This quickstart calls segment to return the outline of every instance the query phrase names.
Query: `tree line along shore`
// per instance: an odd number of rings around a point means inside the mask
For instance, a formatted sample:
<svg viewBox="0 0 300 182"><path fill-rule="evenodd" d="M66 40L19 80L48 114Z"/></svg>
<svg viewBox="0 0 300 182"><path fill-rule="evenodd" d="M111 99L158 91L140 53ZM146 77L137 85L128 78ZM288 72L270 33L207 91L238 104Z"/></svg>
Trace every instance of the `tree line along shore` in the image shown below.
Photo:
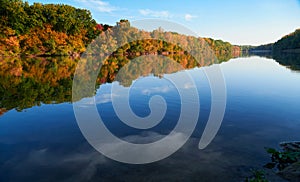
<svg viewBox="0 0 300 182"><path fill-rule="evenodd" d="M130 22L127 20L121 20L113 26L96 22L93 18L89 10L76 8L68 5L60 4L47 4L35 3L31 5L27 2L20 0L1 0L0 7L0 56L72 56L77 57L86 51L87 46L107 30L112 31L111 35L116 35L113 37L118 37L118 26L128 26L127 31L123 31L123 38L129 39L136 30L134 27L130 27ZM130 44L124 51L117 50L125 54L159 54L180 53L178 50L181 44L197 44L194 40L205 40L206 42L214 52L218 59L222 61L228 60L232 57L237 57L243 52L273 52L277 53L282 52L300 52L300 28L274 43L258 46L237 46L221 40L215 40L211 38L198 38L185 35L181 35L175 32L164 32L165 36L175 36L179 39L179 45L172 45L165 43L154 44L161 46L156 49L149 45L149 41L140 41L134 45ZM149 38L155 38L154 34L159 30L149 32L140 30L139 34L148 35ZM111 41L118 45L119 38Z"/></svg>

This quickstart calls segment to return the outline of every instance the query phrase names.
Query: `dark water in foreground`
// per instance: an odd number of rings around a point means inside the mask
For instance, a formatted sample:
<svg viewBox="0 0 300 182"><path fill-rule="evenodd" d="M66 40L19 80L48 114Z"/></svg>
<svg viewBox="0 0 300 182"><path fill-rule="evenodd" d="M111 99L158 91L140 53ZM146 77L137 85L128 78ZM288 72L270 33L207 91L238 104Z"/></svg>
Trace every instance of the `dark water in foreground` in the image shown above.
<svg viewBox="0 0 300 182"><path fill-rule="evenodd" d="M246 177L251 175L250 169L261 169L263 165L270 161L270 157L265 151L264 147L278 147L279 142L286 141L300 140L300 72L288 68L271 59L256 57L236 58L220 64L227 85L227 104L224 119L217 135L211 143L203 150L198 150L198 144L209 115L211 95L208 81L202 69L196 68L188 71L192 76L197 86L201 103L200 116L197 126L192 136L182 148L168 158L154 163L142 165L133 165L120 163L104 157L90 146L82 135L76 121L71 102L62 100L60 104L43 104L25 109L20 112L12 109L0 116L0 181L6 182L13 181L165 181L243 181ZM176 90L170 83L152 75L135 80L132 88L130 102L133 111L140 116L147 116L150 111L148 105L149 97L158 94L164 97L168 105L167 113L161 124L153 128L142 132L129 128L120 122L112 107L111 100L105 97L111 87L109 83L101 85L97 92L96 99L97 107L107 127L117 136L129 141L135 141L143 138L149 141L155 141L167 135L175 125L180 113L180 99ZM283 180L269 174L273 181Z"/></svg>

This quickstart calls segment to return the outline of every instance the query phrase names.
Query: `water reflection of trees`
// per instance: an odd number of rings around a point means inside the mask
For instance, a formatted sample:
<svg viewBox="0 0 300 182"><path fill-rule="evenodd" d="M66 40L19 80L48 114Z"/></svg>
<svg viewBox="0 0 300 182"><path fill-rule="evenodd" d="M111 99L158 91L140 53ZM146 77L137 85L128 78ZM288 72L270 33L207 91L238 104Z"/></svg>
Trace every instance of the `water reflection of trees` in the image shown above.
<svg viewBox="0 0 300 182"><path fill-rule="evenodd" d="M16 58L8 58L0 61L0 93L1 97L0 104L1 111L9 110L14 108L19 111L44 103L48 104L53 103L59 103L71 101L72 92L71 88L72 84L72 75L76 67L76 63L74 60L67 58L22 58L24 59Z"/></svg>
<svg viewBox="0 0 300 182"><path fill-rule="evenodd" d="M295 71L299 71L300 69L300 54L298 53L287 53L279 52L281 53L275 52L256 52L254 53L243 55L243 57L246 56L258 56L273 59L281 65L286 67L290 69Z"/></svg>
<svg viewBox="0 0 300 182"><path fill-rule="evenodd" d="M273 59L274 59L280 64L287 67L292 70L299 71L300 71L300 54L298 53L281 53L279 54L273 54Z"/></svg>
<svg viewBox="0 0 300 182"><path fill-rule="evenodd" d="M183 56L185 55L179 56L166 57L164 56L155 56L151 55L149 56L143 56L133 59L127 64L122 67L118 72L114 80L119 82L122 86L128 87L132 85L132 81L137 79L142 76L147 76L151 74L157 77L163 77L164 74L169 74L177 72L181 70L186 69L193 68L198 65L196 61L193 59L189 59L188 56ZM179 60L183 60L180 63Z"/></svg>
<svg viewBox="0 0 300 182"><path fill-rule="evenodd" d="M68 102L72 101L72 80L78 60L76 60L66 57L53 57L51 58L7 58L0 61L0 93L1 97L0 104L1 109L0 114L12 109L15 109L19 111L34 106L44 104ZM133 61L129 66L125 66L123 73L127 73L118 81L125 86L130 86L131 82L141 76L146 76L150 74L161 76L165 73L172 73L179 70L177 63L185 69L200 66L190 56L184 55L167 55L170 59L174 60L174 64L159 62L153 63L151 57L147 56L140 56L144 59L136 59L139 61ZM114 81L118 71L132 59L127 56L119 56L108 57L107 64L102 65L96 84L96 88L103 83ZM95 59L88 64L90 69L98 73L99 63L100 62ZM85 75L87 80L90 80L89 75ZM83 58L81 61L85 61Z"/></svg>
<svg viewBox="0 0 300 182"><path fill-rule="evenodd" d="M20 58L18 57L14 58L10 57L0 60L0 93L1 97L0 104L0 115L11 109L15 109L21 111L24 109L45 104L71 102L72 98L72 85L74 73L79 61L68 57ZM81 57L81 62L86 62L85 67L77 69L83 69L86 74L82 75L84 79L81 81L89 81L94 73L98 74L96 84L92 86L97 89L101 84L116 80L125 86L130 86L133 80L137 79L141 76L146 76L150 74L161 77L165 74L173 73L183 69L190 69L196 67L206 66L216 63L212 53L208 51L206 56L198 56L198 61L191 55L185 52L177 46L176 52L163 55L159 55L172 61L155 60L156 55L150 56L145 56L152 53L144 48L144 54L129 52L120 54L120 50L115 51L112 55L106 58L102 63L97 56L87 57ZM122 77L117 77L119 70L122 70ZM163 51L158 54L164 54Z"/></svg>
<svg viewBox="0 0 300 182"><path fill-rule="evenodd" d="M19 111L24 109L43 104L71 102L72 98L72 80L78 60L66 57L53 57L51 58L8 58L0 60L0 93L1 97L0 104L0 115L11 109L15 109ZM93 70L86 73L84 81L88 81L91 79L89 74L93 71L99 73L96 82L96 90L102 83L112 82L116 80L120 82L123 86L130 86L132 82L142 76L146 76L150 74L161 77L165 74L170 74L185 69L210 65L213 62L197 62L192 55L185 54L171 54L164 56L172 61L155 60L155 56L119 55L109 56L104 62L99 72L98 70L101 64L96 58L92 59L82 58L81 61L88 61L86 69ZM300 54L283 53L285 54L263 55L260 56L272 58L282 65L286 66L292 70L300 70Z"/></svg>
<svg viewBox="0 0 300 182"><path fill-rule="evenodd" d="M76 98L76 94L72 93L72 81L76 67L77 72L81 78L80 83L75 85L85 85L82 83L92 83L88 86L93 89L84 88L80 89L80 93L85 93L84 95L80 95L79 99L83 96L92 96L95 92L89 94L88 90L95 90L95 81L96 83L96 88L103 83L114 81L119 71L124 67L124 77L119 78L120 83L126 86L130 86L131 82L141 76L152 74L162 77L164 73L172 73L178 71L177 67L169 62L152 63L149 57L142 55L162 55L172 60L184 69L189 69L198 66L205 66L229 60L232 55L239 52L239 48L223 41L184 35L173 32L167 32L160 28L149 32L132 27L127 20L122 20L114 26L103 32L95 39L91 43L87 48L84 55L81 58L79 65L77 60L66 58L6 58L0 61L0 93L2 96L0 103L1 113L14 108L20 110L44 103L58 103L71 101L72 95ZM144 58L139 61L133 61L129 66L123 67L132 60L141 56ZM96 77L96 80L91 80Z"/></svg>

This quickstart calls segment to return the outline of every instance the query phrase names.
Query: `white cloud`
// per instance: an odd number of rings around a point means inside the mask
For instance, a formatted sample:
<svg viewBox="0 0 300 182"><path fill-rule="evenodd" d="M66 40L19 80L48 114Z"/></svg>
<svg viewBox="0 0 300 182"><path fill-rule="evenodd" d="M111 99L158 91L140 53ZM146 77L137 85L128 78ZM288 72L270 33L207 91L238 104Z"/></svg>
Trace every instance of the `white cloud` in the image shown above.
<svg viewBox="0 0 300 182"><path fill-rule="evenodd" d="M155 11L148 9L141 9L140 11L139 9L139 13L145 16L148 16L158 18L167 18L171 17L170 13L167 11Z"/></svg>
<svg viewBox="0 0 300 182"><path fill-rule="evenodd" d="M101 0L76 0L76 1L81 3L86 6L90 8L95 8L93 9L97 10L101 12L104 12L109 13L114 11L118 9L118 8L113 6L108 3L110 2L106 2Z"/></svg>
<svg viewBox="0 0 300 182"><path fill-rule="evenodd" d="M197 17L197 16L189 14L185 14L185 17L184 17L186 21L191 21L192 19Z"/></svg>

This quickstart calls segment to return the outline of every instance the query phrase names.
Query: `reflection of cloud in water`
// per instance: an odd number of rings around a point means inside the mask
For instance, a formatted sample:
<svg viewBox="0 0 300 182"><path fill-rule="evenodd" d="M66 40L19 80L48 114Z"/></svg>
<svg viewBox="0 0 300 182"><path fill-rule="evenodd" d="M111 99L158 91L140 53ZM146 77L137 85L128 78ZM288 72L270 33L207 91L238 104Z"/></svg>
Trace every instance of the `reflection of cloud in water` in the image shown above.
<svg viewBox="0 0 300 182"><path fill-rule="evenodd" d="M190 82L184 84L184 89L189 89L197 87L196 86Z"/></svg>
<svg viewBox="0 0 300 182"><path fill-rule="evenodd" d="M199 138L190 138L188 142L177 152L164 160L151 164L143 165L131 165L115 162L103 156L86 144L73 148L64 149L62 145L61 148L45 148L33 150L26 152L20 151L21 154L0 166L0 170L9 172L10 177L19 174L11 181L60 181L72 182L75 181L243 181L245 177L250 175L250 168L260 167L264 156L269 161L269 157L265 154L263 147L265 144L259 139L265 134L260 132L250 133L245 133L241 132L236 132L231 134L232 140L228 140L224 135L218 135L210 145L205 150L199 150L198 147ZM159 133L149 132L145 132L140 135L131 135L124 138L128 141L138 143L146 143L149 141L155 141L165 136ZM181 132L174 135L175 140L180 141L183 135ZM255 141L252 146L244 142L249 141ZM122 146L118 144L107 144L110 145L119 145L121 151ZM261 149L259 153L257 151L258 147ZM258 160L259 155L262 159Z"/></svg>
<svg viewBox="0 0 300 182"><path fill-rule="evenodd" d="M112 93L107 93L109 94L104 94L96 95L95 98L96 104L102 104L112 102L112 97L118 97L119 95Z"/></svg>
<svg viewBox="0 0 300 182"><path fill-rule="evenodd" d="M122 96L117 94L111 93L104 93L102 94L98 94L94 97L96 98L84 98L80 101L81 103L80 107L89 107L89 106L94 104L94 102L97 104L103 104L107 103L112 102L112 97L118 97Z"/></svg>
<svg viewBox="0 0 300 182"><path fill-rule="evenodd" d="M168 86L164 86L160 87L155 87L143 89L141 90L142 94L146 95L155 94L162 93L166 93L170 91L172 89Z"/></svg>
<svg viewBox="0 0 300 182"><path fill-rule="evenodd" d="M82 145L74 150L63 151L55 149L47 148L37 149L26 152L22 152L24 156L16 156L10 160L0 167L0 169L10 169L9 174L19 174L15 177L19 178L15 181L21 179L26 181L27 177L34 181L40 181L41 179L32 179L32 177L36 178L40 178L44 179L41 181L57 181L57 178L61 179L63 178L65 179L61 181L86 181L91 179L100 174L103 166L104 168L119 167L114 164L121 165L120 163L115 162L105 157L89 147ZM146 132L140 135L134 135L128 136L124 139L131 142L138 142L147 143L150 141L155 141L165 136L158 133L150 132ZM173 141L179 141L183 138L181 132L173 135ZM118 145L119 152L122 151L122 145L117 143L112 144L107 144L107 147L114 146ZM62 174L69 174L68 177L60 176ZM142 152L147 152L147 147L146 149Z"/></svg>
<svg viewBox="0 0 300 182"><path fill-rule="evenodd" d="M161 146L163 145L143 145L144 146L140 148L139 147L138 152L126 153L126 158L129 159L133 159L137 158L136 153L140 153L142 155L138 157L142 156L149 159L154 157L152 156L163 156L170 151L176 146L179 144L184 143L184 142L186 138L185 134L181 133L169 133L168 138L164 138L168 141L166 141L167 145ZM167 135L163 135L156 133L147 133L143 136L137 135L128 136L122 139L132 143L139 143L140 145L149 143L153 143L152 142L165 137ZM113 143L107 143L103 144L103 143L100 144L103 149L105 149L105 153L109 153L112 156L120 156L121 158L125 154L119 151L126 150L128 147L127 143L117 141ZM152 152L155 151L155 153Z"/></svg>
<svg viewBox="0 0 300 182"><path fill-rule="evenodd" d="M94 176L97 171L97 165L105 163L107 159L94 150L90 150L83 152L78 152L69 151L67 152L53 151L47 148L43 148L45 149L33 150L27 153L23 159L17 156L13 159L5 163L1 168L5 169L9 169L12 171L9 171L10 176L15 176L12 181L71 181L85 181L90 179ZM68 177L64 176L68 173ZM12 174L19 174L15 175Z"/></svg>

